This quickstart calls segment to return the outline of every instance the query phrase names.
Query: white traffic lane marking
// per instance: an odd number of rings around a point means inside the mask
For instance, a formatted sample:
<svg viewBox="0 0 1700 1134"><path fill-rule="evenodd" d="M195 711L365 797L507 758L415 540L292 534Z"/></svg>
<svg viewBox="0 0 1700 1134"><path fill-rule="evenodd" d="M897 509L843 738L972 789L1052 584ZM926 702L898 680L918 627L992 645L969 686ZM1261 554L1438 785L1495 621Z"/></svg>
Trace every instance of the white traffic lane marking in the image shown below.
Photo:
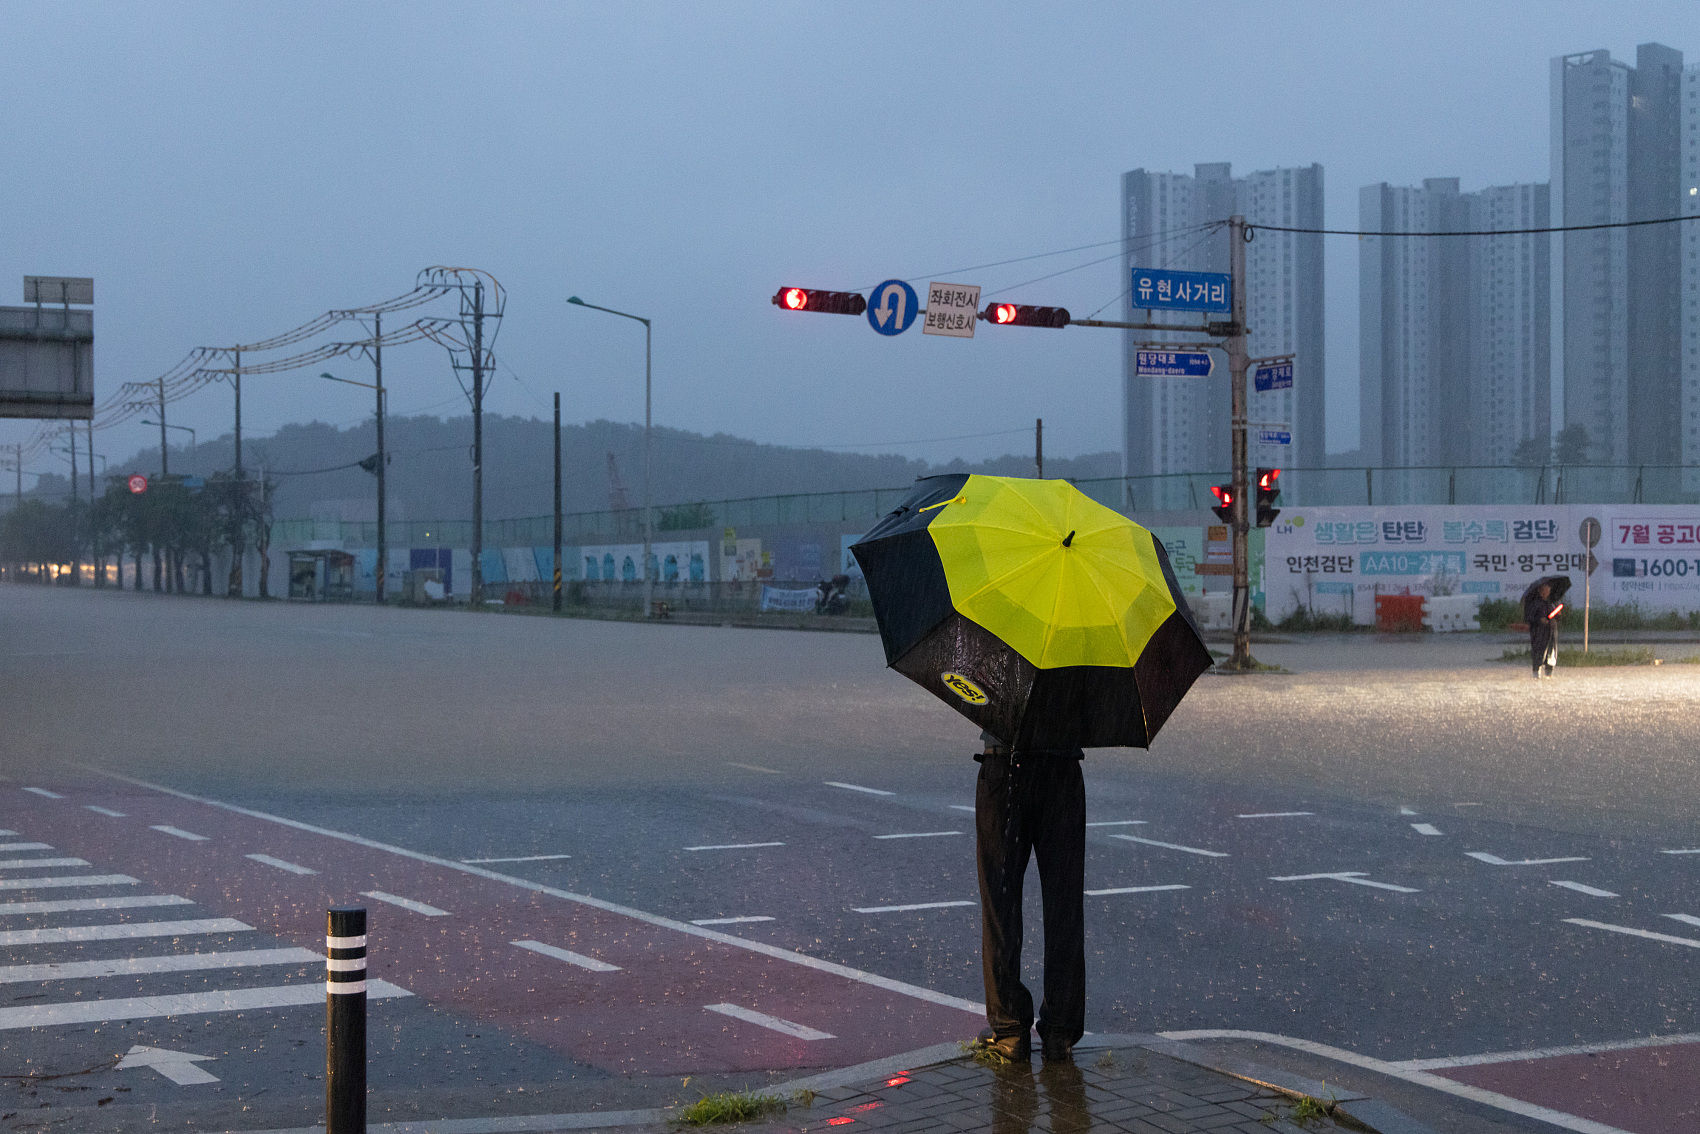
<svg viewBox="0 0 1700 1134"><path fill-rule="evenodd" d="M1140 820L1116 820L1112 821L1093 821L1085 824L1087 828L1118 826L1147 825L1148 821Z"/></svg>
<svg viewBox="0 0 1700 1134"><path fill-rule="evenodd" d="M1685 848L1683 849L1663 849L1661 853L1672 855L1691 855L1700 854L1700 848Z"/></svg>
<svg viewBox="0 0 1700 1134"><path fill-rule="evenodd" d="M825 785L847 790L879 796L894 796L895 792L836 781L824 781Z"/></svg>
<svg viewBox="0 0 1700 1134"><path fill-rule="evenodd" d="M253 861L298 875L305 876L317 875L317 871L307 867L267 855L266 854L246 854L245 857Z"/></svg>
<svg viewBox="0 0 1700 1134"><path fill-rule="evenodd" d="M1666 914L1665 917L1690 925L1700 927L1700 918L1693 915L1685 914Z"/></svg>
<svg viewBox="0 0 1700 1134"><path fill-rule="evenodd" d="M1438 828L1431 824L1427 823L1413 823L1409 826L1420 835L1429 836L1440 836L1442 833Z"/></svg>
<svg viewBox="0 0 1700 1134"><path fill-rule="evenodd" d="M420 902L381 891L361 892L365 896L429 917L450 916L448 911Z"/></svg>
<svg viewBox="0 0 1700 1134"><path fill-rule="evenodd" d="M750 764L728 761L728 766L736 767L742 769L767 774L781 775L785 773L778 770Z"/></svg>
<svg viewBox="0 0 1700 1134"><path fill-rule="evenodd" d="M1153 840L1131 835L1117 833L1110 836L1111 837L1136 843L1208 857L1229 857L1228 852L1222 852Z"/></svg>
<svg viewBox="0 0 1700 1134"><path fill-rule="evenodd" d="M0 879L0 891L13 890L27 890L114 885L134 885L139 881L131 876L120 874L73 876L52 876Z"/></svg>
<svg viewBox="0 0 1700 1134"><path fill-rule="evenodd" d="M705 845L689 846L682 849L688 852L751 849L784 846L784 842L758 842L752 843Z"/></svg>
<svg viewBox="0 0 1700 1134"><path fill-rule="evenodd" d="M197 1085L221 1081L217 1077L194 1065L197 1061L208 1061L215 1057L180 1051L134 1045L113 1069L118 1070L150 1067L177 1085Z"/></svg>
<svg viewBox="0 0 1700 1134"><path fill-rule="evenodd" d="M1191 888L1183 884L1169 884L1167 885L1156 885L1110 888L1083 891L1088 896L1099 896L1183 890Z"/></svg>
<svg viewBox="0 0 1700 1134"><path fill-rule="evenodd" d="M1604 898L1618 898L1620 894L1568 880L1549 880L1550 885L1574 891L1590 896Z"/></svg>
<svg viewBox="0 0 1700 1134"><path fill-rule="evenodd" d="M85 867L90 865L89 861L79 858L49 858L45 859L10 859L0 860L0 869L15 869L57 867Z"/></svg>
<svg viewBox="0 0 1700 1134"><path fill-rule="evenodd" d="M563 860L572 858L567 854L547 854L541 855L471 859L460 860L466 864L489 864Z"/></svg>
<svg viewBox="0 0 1700 1134"><path fill-rule="evenodd" d="M1671 935L1579 918L1562 919L1566 923L1668 943L1700 948L1700 940Z"/></svg>
<svg viewBox="0 0 1700 1134"><path fill-rule="evenodd" d="M1507 860L1493 854L1484 852L1465 852L1467 856L1489 865L1498 866L1528 866L1591 861L1587 856L1558 857L1541 859Z"/></svg>
<svg viewBox="0 0 1700 1134"><path fill-rule="evenodd" d="M1598 1054L1608 1052L1636 1050L1645 1048L1700 1043L1700 1032L1662 1036L1643 1037L1632 1040L1561 1046L1513 1051L1492 1052L1461 1056L1399 1061L1390 1065L1404 1070L1421 1071L1477 1066L1508 1062L1530 1062L1566 1056Z"/></svg>
<svg viewBox="0 0 1700 1134"><path fill-rule="evenodd" d="M64 799L63 795L49 790L37 787L26 787L21 790L49 799Z"/></svg>
<svg viewBox="0 0 1700 1134"><path fill-rule="evenodd" d="M97 805L84 805L86 809L104 816L114 818L123 818L128 816L124 813Z"/></svg>
<svg viewBox="0 0 1700 1134"><path fill-rule="evenodd" d="M16 837L18 833L16 831L8 830L0 830L0 837Z"/></svg>
<svg viewBox="0 0 1700 1134"><path fill-rule="evenodd" d="M1328 880L1404 893L1419 893L1419 889L1389 883L1379 882L1367 878L1365 872L1326 872L1291 876L1271 876L1270 880L1280 882L1291 882L1317 880Z"/></svg>
<svg viewBox="0 0 1700 1134"><path fill-rule="evenodd" d="M853 912L868 914L904 912L920 910L969 906L977 904L973 901L960 900L938 902L872 907L852 907Z"/></svg>
<svg viewBox="0 0 1700 1134"><path fill-rule="evenodd" d="M5 931L0 932L0 946L65 943L200 934L229 933L251 931L253 927L234 919L221 918L176 921L142 922Z"/></svg>
<svg viewBox="0 0 1700 1134"><path fill-rule="evenodd" d="M98 978L170 972L182 972L278 965L322 964L324 956L302 948L273 948L267 949L118 958L106 960L28 964L0 967L0 983L30 983L54 980Z"/></svg>
<svg viewBox="0 0 1700 1134"><path fill-rule="evenodd" d="M730 1017L806 1041L826 1040L836 1038L831 1034L790 1021L728 1003L705 1005L706 1010Z"/></svg>
<svg viewBox="0 0 1700 1134"><path fill-rule="evenodd" d="M50 850L55 849L49 844L34 842L21 842L0 844L0 852L17 852Z"/></svg>
<svg viewBox="0 0 1700 1134"><path fill-rule="evenodd" d="M324 1005L325 993L320 981L304 984L146 997L87 1000L0 1009L0 1030L4 1030L185 1015L202 1015L285 1007ZM366 991L369 999L412 996L406 990L382 980L370 980Z"/></svg>
<svg viewBox="0 0 1700 1134"><path fill-rule="evenodd" d="M950 809L973 813L977 809L972 805L964 805L952 804L954 805L949 805Z"/></svg>
<svg viewBox="0 0 1700 1134"><path fill-rule="evenodd" d="M152 825L149 829L189 841L208 841L208 837L191 832L169 825Z"/></svg>
<svg viewBox="0 0 1700 1134"><path fill-rule="evenodd" d="M735 916L721 918L699 919L692 920L691 924L699 926L705 926L771 922L777 919L770 916Z"/></svg>
<svg viewBox="0 0 1700 1134"><path fill-rule="evenodd" d="M174 895L130 895L73 900L32 901L0 903L0 916L29 914L97 911L115 909L149 908L195 904L190 898Z"/></svg>
<svg viewBox="0 0 1700 1134"><path fill-rule="evenodd" d="M594 972L614 972L621 971L620 967L568 950L552 946L533 940L515 940L509 944Z"/></svg>
<svg viewBox="0 0 1700 1134"><path fill-rule="evenodd" d="M1407 806L1401 806L1398 811L1398 814L1402 816L1413 816L1419 814L1417 811Z"/></svg>
<svg viewBox="0 0 1700 1134"><path fill-rule="evenodd" d="M952 830L948 831L940 831L888 834L872 836L877 840L886 840L924 838L955 836L963 835L963 832Z"/></svg>
<svg viewBox="0 0 1700 1134"><path fill-rule="evenodd" d="M1237 819L1260 819L1271 818L1304 817L1312 816L1316 813L1309 811L1290 811L1284 812L1249 813L1236 815Z"/></svg>

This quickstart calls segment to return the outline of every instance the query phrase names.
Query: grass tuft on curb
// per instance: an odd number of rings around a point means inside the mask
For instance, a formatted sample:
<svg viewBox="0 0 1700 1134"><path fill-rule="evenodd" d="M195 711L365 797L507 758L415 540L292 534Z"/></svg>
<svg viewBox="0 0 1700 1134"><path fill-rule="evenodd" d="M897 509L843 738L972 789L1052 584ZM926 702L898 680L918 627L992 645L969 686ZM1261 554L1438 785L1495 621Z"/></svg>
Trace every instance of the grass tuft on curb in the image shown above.
<svg viewBox="0 0 1700 1134"><path fill-rule="evenodd" d="M776 1095L747 1092L720 1092L704 1096L680 1112L674 1120L679 1125L697 1127L751 1121L783 1113L786 1109L786 1103Z"/></svg>
<svg viewBox="0 0 1700 1134"><path fill-rule="evenodd" d="M1655 651L1649 647L1598 648L1585 653L1579 650L1564 651L1560 655L1559 668L1629 666L1648 666L1656 664ZM1530 664L1530 651L1526 648L1508 646L1497 660L1504 662L1517 662L1526 665Z"/></svg>

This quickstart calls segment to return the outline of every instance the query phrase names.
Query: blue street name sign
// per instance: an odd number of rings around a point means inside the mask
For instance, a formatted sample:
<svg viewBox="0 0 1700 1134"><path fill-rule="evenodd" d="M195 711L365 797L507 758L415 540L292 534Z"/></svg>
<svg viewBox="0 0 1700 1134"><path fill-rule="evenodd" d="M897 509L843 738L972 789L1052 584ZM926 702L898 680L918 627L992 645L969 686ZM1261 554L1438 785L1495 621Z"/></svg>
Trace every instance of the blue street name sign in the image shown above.
<svg viewBox="0 0 1700 1134"><path fill-rule="evenodd" d="M913 323L920 311L918 296L912 287L902 280L893 279L884 282L873 288L868 301L866 316L873 329L885 336L894 336L903 332Z"/></svg>
<svg viewBox="0 0 1700 1134"><path fill-rule="evenodd" d="M1258 429L1256 439L1259 443L1267 445L1289 445L1291 441L1291 431L1281 429Z"/></svg>
<svg viewBox="0 0 1700 1134"><path fill-rule="evenodd" d="M1260 366L1256 368L1254 375L1254 387L1256 392L1268 392L1280 389L1290 389L1293 384L1293 363L1288 361L1280 363Z"/></svg>
<svg viewBox="0 0 1700 1134"><path fill-rule="evenodd" d="M1197 351L1136 350L1135 355L1135 372L1137 376L1162 377L1209 377L1213 368L1213 357L1209 352Z"/></svg>
<svg viewBox="0 0 1700 1134"><path fill-rule="evenodd" d="M1228 314L1231 310L1231 277L1224 273L1207 273L1141 268L1133 268L1131 306L1140 309L1185 310Z"/></svg>

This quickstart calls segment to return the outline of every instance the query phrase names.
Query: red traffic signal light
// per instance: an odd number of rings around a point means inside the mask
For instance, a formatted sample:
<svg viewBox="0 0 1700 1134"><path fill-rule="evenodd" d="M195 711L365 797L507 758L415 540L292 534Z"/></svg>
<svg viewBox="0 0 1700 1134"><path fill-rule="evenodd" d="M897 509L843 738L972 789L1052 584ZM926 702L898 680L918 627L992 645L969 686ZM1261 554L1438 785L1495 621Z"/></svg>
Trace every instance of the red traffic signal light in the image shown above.
<svg viewBox="0 0 1700 1134"><path fill-rule="evenodd" d="M1256 498L1256 527L1270 527L1278 516L1280 510L1274 506L1279 499L1280 491L1277 483L1281 470L1277 468L1258 468L1257 473Z"/></svg>
<svg viewBox="0 0 1700 1134"><path fill-rule="evenodd" d="M1231 484L1211 485L1211 492L1219 502L1212 507L1215 513L1224 523L1232 523L1233 488Z"/></svg>
<svg viewBox="0 0 1700 1134"><path fill-rule="evenodd" d="M843 292L795 287L783 287L772 297L772 304L786 310L856 315L862 315L866 310L866 300L861 294L854 292Z"/></svg>
<svg viewBox="0 0 1700 1134"><path fill-rule="evenodd" d="M1060 328L1070 324L1070 314L1066 308L1037 306L1002 303L989 305L981 315L983 320L1000 325L1018 325Z"/></svg>
<svg viewBox="0 0 1700 1134"><path fill-rule="evenodd" d="M1280 475L1281 470L1277 468L1269 469L1259 468L1258 473L1258 490L1273 490L1277 492L1276 482Z"/></svg>

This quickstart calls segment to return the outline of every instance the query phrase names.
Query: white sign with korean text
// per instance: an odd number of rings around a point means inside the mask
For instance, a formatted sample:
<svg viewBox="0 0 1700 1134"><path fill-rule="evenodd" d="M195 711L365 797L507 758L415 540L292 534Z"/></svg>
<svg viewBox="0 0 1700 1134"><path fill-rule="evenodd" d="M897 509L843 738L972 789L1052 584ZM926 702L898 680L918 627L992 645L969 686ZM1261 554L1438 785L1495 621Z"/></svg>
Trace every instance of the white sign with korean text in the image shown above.
<svg viewBox="0 0 1700 1134"><path fill-rule="evenodd" d="M974 337L981 288L977 285L966 285L932 281L928 287L923 334L970 338Z"/></svg>

